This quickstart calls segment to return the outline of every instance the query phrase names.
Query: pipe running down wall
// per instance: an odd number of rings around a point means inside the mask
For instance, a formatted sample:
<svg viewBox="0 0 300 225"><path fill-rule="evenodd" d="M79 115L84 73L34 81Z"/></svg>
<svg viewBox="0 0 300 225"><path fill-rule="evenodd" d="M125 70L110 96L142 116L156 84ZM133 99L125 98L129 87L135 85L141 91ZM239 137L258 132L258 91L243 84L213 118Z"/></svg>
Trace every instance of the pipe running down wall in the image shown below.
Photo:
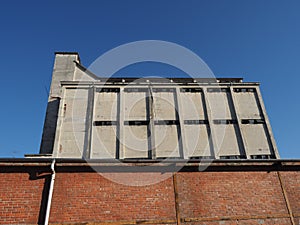
<svg viewBox="0 0 300 225"><path fill-rule="evenodd" d="M47 201L47 205L45 219L44 225L48 225L49 223L50 212L51 208L52 198L54 186L56 172L55 171L55 160L54 158L51 164L51 172L52 172L50 184L48 197Z"/></svg>

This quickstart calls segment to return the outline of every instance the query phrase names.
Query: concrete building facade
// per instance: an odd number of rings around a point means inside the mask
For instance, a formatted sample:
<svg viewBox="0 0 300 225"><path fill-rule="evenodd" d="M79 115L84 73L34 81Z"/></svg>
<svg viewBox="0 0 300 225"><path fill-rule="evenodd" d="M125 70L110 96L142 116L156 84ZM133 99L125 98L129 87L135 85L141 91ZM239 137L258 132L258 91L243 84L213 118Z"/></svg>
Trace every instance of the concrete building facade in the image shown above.
<svg viewBox="0 0 300 225"><path fill-rule="evenodd" d="M260 159L279 158L279 156L259 88L259 84L252 82L243 83L241 78L197 78L113 78L97 77L81 65L78 54L74 53L57 53L56 56L45 124L40 153L50 153L54 157L97 159L162 159L166 158L193 159Z"/></svg>

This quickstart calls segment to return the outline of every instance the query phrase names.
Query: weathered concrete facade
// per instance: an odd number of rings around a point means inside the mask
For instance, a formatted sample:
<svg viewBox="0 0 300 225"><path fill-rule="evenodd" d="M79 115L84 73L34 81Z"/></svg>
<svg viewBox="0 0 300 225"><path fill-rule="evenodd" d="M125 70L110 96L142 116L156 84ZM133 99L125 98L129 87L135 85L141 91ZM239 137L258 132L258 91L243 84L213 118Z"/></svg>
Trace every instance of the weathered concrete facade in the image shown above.
<svg viewBox="0 0 300 225"><path fill-rule="evenodd" d="M228 159L249 158L279 158L276 146L260 92L258 83L243 83L242 79L236 78L207 79L203 78L196 79L188 78L99 78L84 68L81 64L77 53L57 53L56 56L44 130L40 153L51 153L53 157L82 158L115 158L120 159L133 158L137 159L182 158L186 159L195 158Z"/></svg>
<svg viewBox="0 0 300 225"><path fill-rule="evenodd" d="M57 53L55 62L42 143L40 153L51 153L53 157L106 159L104 158L131 159L197 158L226 159L237 159L241 158L256 159L279 158L279 156L260 92L258 83L244 83L240 78L200 79L183 78L99 78L84 68L80 63L79 56L75 53Z"/></svg>

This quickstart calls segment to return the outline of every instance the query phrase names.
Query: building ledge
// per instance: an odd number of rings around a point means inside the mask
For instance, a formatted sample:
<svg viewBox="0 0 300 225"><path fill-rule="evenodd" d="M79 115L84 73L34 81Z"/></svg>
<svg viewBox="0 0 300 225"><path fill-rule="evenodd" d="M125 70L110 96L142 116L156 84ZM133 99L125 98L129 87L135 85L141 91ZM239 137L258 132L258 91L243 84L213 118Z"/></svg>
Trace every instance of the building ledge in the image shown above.
<svg viewBox="0 0 300 225"><path fill-rule="evenodd" d="M130 172L179 172L197 172L202 171L211 172L234 171L238 172L243 171L300 171L300 159L282 159L254 160L250 159L224 160L166 160L161 161L157 160L105 160L95 159L83 160L85 159L56 158L55 161L56 171L59 172ZM39 158L0 158L0 171L9 171L9 168L18 168L41 167L46 167L50 168L53 158L46 158L43 157Z"/></svg>

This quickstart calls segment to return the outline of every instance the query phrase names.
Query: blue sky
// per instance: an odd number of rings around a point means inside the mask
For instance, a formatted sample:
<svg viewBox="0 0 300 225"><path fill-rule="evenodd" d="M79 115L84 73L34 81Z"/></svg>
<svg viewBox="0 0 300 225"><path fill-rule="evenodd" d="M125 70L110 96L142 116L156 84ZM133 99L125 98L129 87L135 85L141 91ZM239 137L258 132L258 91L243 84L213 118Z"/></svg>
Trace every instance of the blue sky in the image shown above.
<svg viewBox="0 0 300 225"><path fill-rule="evenodd" d="M277 0L239 0L151 1L68 1L7 1L1 1L0 16L0 48L1 84L0 93L1 99L0 122L1 126L0 157L23 157L23 153L38 153L45 113L55 51L79 51L83 65L88 66L100 55L113 48L125 43L140 40L162 40L176 43L190 49L200 56L209 66L217 77L244 77L245 81L261 81L261 89L280 154L282 158L300 158L300 149L298 144L300 121L300 108L298 86L300 79L300 0L281 1ZM176 73L175 69L148 65L138 69L143 74L143 69L155 73Z"/></svg>

